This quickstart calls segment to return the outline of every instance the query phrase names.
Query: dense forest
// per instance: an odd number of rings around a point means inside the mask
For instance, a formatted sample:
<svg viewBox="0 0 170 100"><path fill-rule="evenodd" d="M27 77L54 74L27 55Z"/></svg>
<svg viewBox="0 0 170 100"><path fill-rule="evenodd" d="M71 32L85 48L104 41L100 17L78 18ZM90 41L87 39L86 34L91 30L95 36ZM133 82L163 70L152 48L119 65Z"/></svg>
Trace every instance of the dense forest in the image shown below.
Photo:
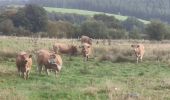
<svg viewBox="0 0 170 100"><path fill-rule="evenodd" d="M87 10L104 12L130 16L134 16L138 18L149 20L154 19L159 19L162 21L170 23L170 18L169 20L170 14L170 10L169 12L170 6L170 0L0 0L0 6L8 5L13 4L18 4L20 5L27 4L31 3L36 4L43 6L54 7L67 8L71 8Z"/></svg>

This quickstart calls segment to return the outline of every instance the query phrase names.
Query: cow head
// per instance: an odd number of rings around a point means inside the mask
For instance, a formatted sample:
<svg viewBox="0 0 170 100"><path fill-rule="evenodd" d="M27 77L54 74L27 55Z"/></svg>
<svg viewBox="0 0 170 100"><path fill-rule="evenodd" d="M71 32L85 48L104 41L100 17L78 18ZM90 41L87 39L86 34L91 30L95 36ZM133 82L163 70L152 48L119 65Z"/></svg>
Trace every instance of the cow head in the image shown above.
<svg viewBox="0 0 170 100"><path fill-rule="evenodd" d="M88 42L91 46L92 44L92 38L89 38L89 42Z"/></svg>
<svg viewBox="0 0 170 100"><path fill-rule="evenodd" d="M26 72L29 67L29 61L32 57L32 55L27 56L26 54L22 55L21 56L23 68L24 72L25 70Z"/></svg>
<svg viewBox="0 0 170 100"><path fill-rule="evenodd" d="M56 59L56 55L53 53L52 53L49 58L48 61L49 64L52 69L57 69L58 71L58 65Z"/></svg>
<svg viewBox="0 0 170 100"><path fill-rule="evenodd" d="M56 55L52 53L49 58L48 61L49 64L55 64L56 62L55 57L56 59Z"/></svg>
<svg viewBox="0 0 170 100"><path fill-rule="evenodd" d="M138 56L139 50L140 45L131 45L131 47L132 47L134 52L136 56Z"/></svg>
<svg viewBox="0 0 170 100"><path fill-rule="evenodd" d="M83 56L88 56L89 54L91 45L86 43L85 43L81 46L82 50Z"/></svg>

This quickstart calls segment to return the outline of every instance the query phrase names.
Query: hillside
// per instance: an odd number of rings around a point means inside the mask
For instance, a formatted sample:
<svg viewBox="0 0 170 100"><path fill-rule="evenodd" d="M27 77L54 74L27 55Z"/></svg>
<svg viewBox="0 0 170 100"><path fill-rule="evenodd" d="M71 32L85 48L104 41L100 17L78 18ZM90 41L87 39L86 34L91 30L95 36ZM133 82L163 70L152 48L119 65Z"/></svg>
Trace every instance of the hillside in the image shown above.
<svg viewBox="0 0 170 100"><path fill-rule="evenodd" d="M68 13L72 13L88 16L92 16L96 14L104 14L108 15L113 16L119 20L123 21L127 19L128 17L129 16L125 16L114 14L108 13L98 12L92 11L82 10L74 9L60 8L47 7L43 7L49 12L55 12ZM139 19L141 21L146 24L150 22L145 20Z"/></svg>
<svg viewBox="0 0 170 100"><path fill-rule="evenodd" d="M82 9L84 10L97 11L101 12L118 14L130 16L134 16L138 18L150 20L151 19L160 19L163 21L169 22L170 24L170 18L169 20L170 14L169 10L170 8L170 1L168 0L130 0L68 0L47 0L29 0L29 3L32 3L37 4L43 6L53 7L62 8Z"/></svg>
<svg viewBox="0 0 170 100"><path fill-rule="evenodd" d="M1 6L12 5L10 4L17 5L22 5L26 4L28 0L0 0L0 8Z"/></svg>

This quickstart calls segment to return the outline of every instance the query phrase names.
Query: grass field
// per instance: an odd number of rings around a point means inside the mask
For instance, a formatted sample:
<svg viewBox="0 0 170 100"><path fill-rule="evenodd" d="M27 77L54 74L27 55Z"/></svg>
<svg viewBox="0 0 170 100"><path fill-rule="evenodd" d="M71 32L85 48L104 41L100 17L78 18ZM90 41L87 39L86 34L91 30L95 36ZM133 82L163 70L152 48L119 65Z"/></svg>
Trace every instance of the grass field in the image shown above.
<svg viewBox="0 0 170 100"><path fill-rule="evenodd" d="M111 16L113 16L119 20L123 21L127 19L128 17L129 16L125 16L114 14L100 12L90 11L84 10L74 9L60 8L45 7L44 7L47 11L52 12L68 13L72 13L88 16L92 16L96 14L105 14ZM140 19L139 20L146 24L150 23L149 22L149 21L144 20Z"/></svg>
<svg viewBox="0 0 170 100"><path fill-rule="evenodd" d="M169 57L170 46L169 41L158 42L156 41L120 40L112 40L111 46L107 45L107 43L104 45L100 42L99 46L93 43L94 50L94 54L92 58L87 62L83 62L81 55L73 56L71 61L67 55L62 55L63 61L64 62L63 67L57 79L52 71L48 77L43 71L42 75L38 75L36 70L35 51L41 48L51 49L53 43L58 42L80 44L78 40L58 39L49 39L45 38L41 39L37 39L22 37L0 37L0 100L170 100L170 67L169 63L170 55ZM27 80L20 78L17 74L15 63L15 59L16 53L23 50L33 54L34 63L33 68L30 74L30 78ZM146 54L142 63L136 64L134 55L131 52L130 44L140 42L144 43L146 50ZM103 57L107 55L107 54L111 55L111 59L100 59Z"/></svg>

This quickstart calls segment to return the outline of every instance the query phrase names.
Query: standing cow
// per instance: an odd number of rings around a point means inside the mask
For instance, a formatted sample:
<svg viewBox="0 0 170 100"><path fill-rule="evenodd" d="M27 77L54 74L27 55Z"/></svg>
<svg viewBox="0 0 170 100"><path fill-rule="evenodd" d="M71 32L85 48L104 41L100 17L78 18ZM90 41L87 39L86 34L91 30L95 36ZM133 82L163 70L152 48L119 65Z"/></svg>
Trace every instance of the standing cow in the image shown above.
<svg viewBox="0 0 170 100"><path fill-rule="evenodd" d="M45 50L41 49L43 50L39 50L37 53L37 58L38 66L39 74L41 74L43 64L45 66L45 70L48 76L50 74L48 73L50 69L54 70L55 72L56 77L57 77L57 73L60 72L60 71L62 67L62 59L60 55L53 53L48 52L50 51Z"/></svg>
<svg viewBox="0 0 170 100"><path fill-rule="evenodd" d="M90 38L87 36L81 36L81 43L84 44L82 43L87 43L91 45L92 45L92 38Z"/></svg>
<svg viewBox="0 0 170 100"><path fill-rule="evenodd" d="M28 80L29 75L32 65L32 55L29 55L25 52L22 52L18 53L18 54L16 58L16 64L18 71L18 72L21 77L21 73L26 81L27 78Z"/></svg>
<svg viewBox="0 0 170 100"><path fill-rule="evenodd" d="M137 64L138 62L139 58L141 62L142 61L145 51L144 45L142 44L138 44L136 45L131 45L131 46L133 49L136 56Z"/></svg>
<svg viewBox="0 0 170 100"><path fill-rule="evenodd" d="M84 61L88 61L88 59L92 52L92 48L90 44L86 43L83 43L81 47L82 49L82 51L81 51L84 58Z"/></svg>

